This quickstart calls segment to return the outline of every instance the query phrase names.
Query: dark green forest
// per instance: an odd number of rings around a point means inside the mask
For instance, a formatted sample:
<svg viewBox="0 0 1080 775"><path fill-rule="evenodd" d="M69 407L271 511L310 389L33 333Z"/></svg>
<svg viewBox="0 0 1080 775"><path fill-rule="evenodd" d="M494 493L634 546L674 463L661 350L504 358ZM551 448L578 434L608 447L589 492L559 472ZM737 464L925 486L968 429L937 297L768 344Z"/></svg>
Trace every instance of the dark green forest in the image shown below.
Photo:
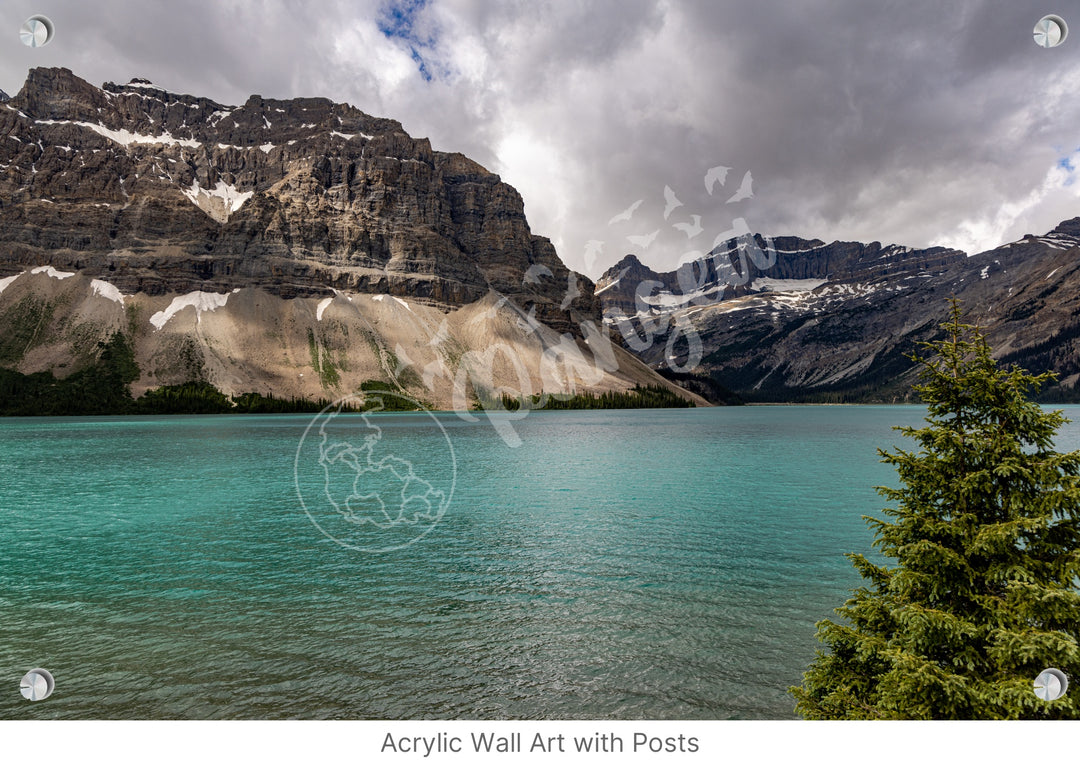
<svg viewBox="0 0 1080 775"><path fill-rule="evenodd" d="M504 395L496 403L488 402L476 405L477 409L501 407L510 411L519 411L523 406L530 410L624 409L653 408L692 408L694 404L666 388L657 385L636 386L625 393L610 391L600 394L538 394L527 398Z"/></svg>
<svg viewBox="0 0 1080 775"><path fill-rule="evenodd" d="M208 382L196 381L158 387L134 399L129 385L141 375L131 347L122 333L116 332L96 345L96 359L92 364L60 379L49 372L25 374L9 369L0 369L0 416L62 416L156 414L267 413L316 412L328 405L328 401L278 397L253 393L229 397Z"/></svg>

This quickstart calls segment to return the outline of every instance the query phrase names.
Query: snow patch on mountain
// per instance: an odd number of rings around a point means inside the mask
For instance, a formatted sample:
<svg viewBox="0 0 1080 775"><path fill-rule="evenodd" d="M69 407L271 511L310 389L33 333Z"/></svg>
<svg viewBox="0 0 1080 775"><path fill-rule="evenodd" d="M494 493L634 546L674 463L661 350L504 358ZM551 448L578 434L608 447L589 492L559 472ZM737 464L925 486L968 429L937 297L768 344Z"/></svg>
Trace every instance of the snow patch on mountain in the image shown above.
<svg viewBox="0 0 1080 775"><path fill-rule="evenodd" d="M31 270L31 274L39 274L44 273L48 276L57 279L65 279L74 276L75 272L63 272L57 270L51 266L40 266Z"/></svg>
<svg viewBox="0 0 1080 775"><path fill-rule="evenodd" d="M119 303L123 306L124 302L123 295L117 287L106 281L94 278L91 282L91 287L92 293Z"/></svg>
<svg viewBox="0 0 1080 775"><path fill-rule="evenodd" d="M133 79L123 86L126 88L151 89L165 92L166 90L159 86L145 79Z"/></svg>
<svg viewBox="0 0 1080 775"><path fill-rule="evenodd" d="M208 122L211 126L215 126L222 119L230 115L234 110L217 110L208 117Z"/></svg>
<svg viewBox="0 0 1080 775"><path fill-rule="evenodd" d="M1075 236L1058 232L1052 232L1044 236L1037 238L1037 241L1056 249L1061 250L1066 250L1079 246L1080 242Z"/></svg>
<svg viewBox="0 0 1080 775"><path fill-rule="evenodd" d="M781 292L812 291L828 282L828 278L788 279L777 279L765 277L757 277L751 284L751 288L756 291L767 292Z"/></svg>
<svg viewBox="0 0 1080 775"><path fill-rule="evenodd" d="M203 189L196 179L188 189L182 189L182 193L195 205L219 222L225 223L231 214L235 212L249 199L253 196L254 191L242 192L235 187L219 179L214 189Z"/></svg>
<svg viewBox="0 0 1080 775"><path fill-rule="evenodd" d="M198 291L194 291L187 294L174 298L165 310L153 314L150 319L151 324L159 331L175 314L188 307L194 307L197 315L197 320L201 322L201 313L211 311L225 306L231 294L227 293L217 293ZM237 293L236 289L231 293Z"/></svg>
<svg viewBox="0 0 1080 775"><path fill-rule="evenodd" d="M154 144L179 145L188 147L197 148L201 146L199 142L189 139L174 138L169 132L154 136L135 133L125 129L117 130L110 129L102 125L81 121L53 120L36 120L36 124L70 124L85 127L121 145L128 147L137 144Z"/></svg>
<svg viewBox="0 0 1080 775"><path fill-rule="evenodd" d="M373 139L373 135L361 132L351 133L344 133L334 130L330 132L331 136L341 137L347 141L352 139L354 137L359 136L367 140Z"/></svg>
<svg viewBox="0 0 1080 775"><path fill-rule="evenodd" d="M0 294L13 282L24 274L26 272L20 272L19 274L11 276L6 278L0 279Z"/></svg>
<svg viewBox="0 0 1080 775"><path fill-rule="evenodd" d="M886 258L913 252L912 249L906 246L893 244L884 248L879 258Z"/></svg>

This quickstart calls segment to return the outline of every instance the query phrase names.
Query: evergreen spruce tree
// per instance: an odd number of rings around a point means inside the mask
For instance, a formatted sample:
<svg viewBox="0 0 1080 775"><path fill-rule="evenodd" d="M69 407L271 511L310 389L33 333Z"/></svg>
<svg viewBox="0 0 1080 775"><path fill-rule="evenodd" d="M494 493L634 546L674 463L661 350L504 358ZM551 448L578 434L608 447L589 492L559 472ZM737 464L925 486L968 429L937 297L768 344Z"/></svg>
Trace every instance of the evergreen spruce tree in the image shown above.
<svg viewBox="0 0 1080 775"><path fill-rule="evenodd" d="M1056 453L1052 445L1056 429L1066 421L1059 412L1047 412L1027 398L1054 374L1030 375L1018 369L1000 370L983 336L974 327L960 323L960 305L954 300L944 340L928 343L918 392L927 404L926 428L896 428L918 443L919 451L878 452L899 471L900 486L876 488L891 505L882 512L888 519L864 517L878 536L875 545L888 561L880 566L858 554L847 555L866 582L837 613L847 622L820 621L817 636L829 649L819 650L800 687L792 687L798 713L807 718L830 719L868 718L963 719L1080 718L1080 452ZM1048 703L1033 694L1033 679L1045 668L1058 668L1070 678L1070 689L1063 698Z"/></svg>

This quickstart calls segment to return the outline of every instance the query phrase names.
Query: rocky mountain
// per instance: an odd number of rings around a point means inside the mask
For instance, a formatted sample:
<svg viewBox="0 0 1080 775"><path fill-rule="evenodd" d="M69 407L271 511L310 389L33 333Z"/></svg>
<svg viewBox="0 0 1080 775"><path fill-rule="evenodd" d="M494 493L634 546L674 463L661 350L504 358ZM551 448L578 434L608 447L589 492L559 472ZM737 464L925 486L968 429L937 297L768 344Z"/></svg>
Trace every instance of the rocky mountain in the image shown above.
<svg viewBox="0 0 1080 775"><path fill-rule="evenodd" d="M909 399L917 370L906 354L916 351L918 342L936 338L952 297L960 299L968 321L980 325L1001 361L1038 371L1057 370L1061 382L1043 398L1071 400L1080 396L1080 273L1075 272L1080 254L1080 219L1073 219L1042 236L1027 235L1021 240L975 256L943 248L917 250L891 245L810 241L792 237L764 238L758 234L724 245L701 261L664 275L650 271L629 255L596 283L608 322L654 366L687 370L697 377L707 377L751 400L768 401Z"/></svg>
<svg viewBox="0 0 1080 775"><path fill-rule="evenodd" d="M605 273L597 283L597 292L609 317L630 309L662 314L665 310L721 296L730 299L758 292L765 280L804 282L824 278L840 283L882 282L919 273L940 271L965 255L960 251L939 247L917 250L897 245L883 246L879 243L835 242L827 245L819 240L806 240L795 237L765 238L747 235L727 241L696 262L684 265L674 272L658 273L641 264L635 255L629 255Z"/></svg>
<svg viewBox="0 0 1080 775"><path fill-rule="evenodd" d="M130 337L142 375L134 390L190 380L209 380L225 391L332 398L355 390L364 380L379 380L439 407L449 407L455 395L623 390L662 379L633 355L608 342L599 331L601 310L589 280L567 271L547 239L531 234L517 191L462 154L435 151L427 140L409 137L400 124L324 98L277 100L254 95L239 107L168 91L144 79L93 86L65 69L33 69L18 94L0 104L0 367L26 372L46 370L67 374L93 357L93 343L115 330Z"/></svg>

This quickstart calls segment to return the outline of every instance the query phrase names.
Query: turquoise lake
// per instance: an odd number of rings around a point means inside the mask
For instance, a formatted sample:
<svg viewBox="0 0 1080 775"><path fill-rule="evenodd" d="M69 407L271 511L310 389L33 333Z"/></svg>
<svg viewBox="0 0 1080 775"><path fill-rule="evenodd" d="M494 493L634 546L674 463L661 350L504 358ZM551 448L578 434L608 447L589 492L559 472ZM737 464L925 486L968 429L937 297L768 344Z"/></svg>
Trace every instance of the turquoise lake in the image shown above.
<svg viewBox="0 0 1080 775"><path fill-rule="evenodd" d="M895 472L877 458L876 448L909 444L891 426L922 423L922 406L772 406L703 409L533 413L511 424L520 443L511 447L480 414L473 423L452 414L311 415L4 419L0 429L0 718L214 719L237 718L572 718L793 719L788 691L813 657L815 622L831 615L860 581L844 552L871 552L872 535L861 518L884 505L873 486L896 484ZM47 701L31 703L19 696L19 679L34 666L49 669L57 689ZM1059 433L1058 450L1080 449L1080 428L1074 422Z"/></svg>

